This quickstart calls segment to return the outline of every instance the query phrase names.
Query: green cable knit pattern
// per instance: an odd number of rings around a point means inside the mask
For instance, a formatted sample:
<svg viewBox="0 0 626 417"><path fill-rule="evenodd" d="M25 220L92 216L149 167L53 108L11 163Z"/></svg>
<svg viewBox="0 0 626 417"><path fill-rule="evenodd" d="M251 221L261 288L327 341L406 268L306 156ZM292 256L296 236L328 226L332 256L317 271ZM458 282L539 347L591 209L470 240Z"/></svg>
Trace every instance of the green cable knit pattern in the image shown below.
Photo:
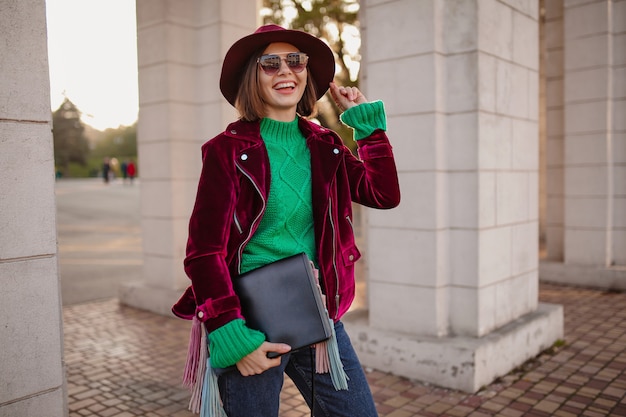
<svg viewBox="0 0 626 417"><path fill-rule="evenodd" d="M371 135L375 130L380 129L386 132L386 116L383 101L375 101L373 102L363 103L348 109L343 113L341 114L340 118L343 123L354 129L354 139L357 140L363 139Z"/></svg>
<svg viewBox="0 0 626 417"><path fill-rule="evenodd" d="M244 321L240 319L236 319L210 333L209 338L209 349L211 361L211 366L217 368L225 368L234 365L244 357L256 350L265 340L265 336L262 332L246 327Z"/></svg>
<svg viewBox="0 0 626 417"><path fill-rule="evenodd" d="M314 232L311 183L312 185L310 154L304 137L298 128L298 118L291 122L280 122L266 118L261 121L260 131L269 155L271 175L270 190L265 212L257 230L244 249L241 267L242 273L304 251L312 260L316 260L315 237Z"/></svg>

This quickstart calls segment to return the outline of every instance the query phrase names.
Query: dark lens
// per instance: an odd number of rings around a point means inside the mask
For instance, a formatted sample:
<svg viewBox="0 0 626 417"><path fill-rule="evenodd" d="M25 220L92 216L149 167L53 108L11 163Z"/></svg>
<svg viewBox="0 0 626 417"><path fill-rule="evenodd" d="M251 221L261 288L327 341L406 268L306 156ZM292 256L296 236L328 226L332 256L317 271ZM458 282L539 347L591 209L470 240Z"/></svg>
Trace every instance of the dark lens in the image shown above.
<svg viewBox="0 0 626 417"><path fill-rule="evenodd" d="M263 69L266 70L272 71L273 70L278 70L280 67L281 63L281 59L279 56L275 55L264 55L260 57L259 62Z"/></svg>
<svg viewBox="0 0 626 417"><path fill-rule="evenodd" d="M306 65L307 61L307 55L303 53L291 53L286 56L287 65L292 69L297 72L302 71Z"/></svg>

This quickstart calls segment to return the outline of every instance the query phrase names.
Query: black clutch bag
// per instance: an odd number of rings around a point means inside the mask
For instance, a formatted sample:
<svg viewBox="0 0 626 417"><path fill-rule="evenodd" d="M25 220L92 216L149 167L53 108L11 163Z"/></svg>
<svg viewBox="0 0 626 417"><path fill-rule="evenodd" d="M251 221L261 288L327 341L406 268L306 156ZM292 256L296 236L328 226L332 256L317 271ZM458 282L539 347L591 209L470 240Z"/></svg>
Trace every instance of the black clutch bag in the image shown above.
<svg viewBox="0 0 626 417"><path fill-rule="evenodd" d="M270 342L285 343L291 346L294 351L328 339L331 335L331 325L313 272L313 268L306 254L302 253L269 264L257 269L244 273L233 280L234 289L240 300L243 315L249 328L262 331ZM270 354L274 358L280 354Z"/></svg>

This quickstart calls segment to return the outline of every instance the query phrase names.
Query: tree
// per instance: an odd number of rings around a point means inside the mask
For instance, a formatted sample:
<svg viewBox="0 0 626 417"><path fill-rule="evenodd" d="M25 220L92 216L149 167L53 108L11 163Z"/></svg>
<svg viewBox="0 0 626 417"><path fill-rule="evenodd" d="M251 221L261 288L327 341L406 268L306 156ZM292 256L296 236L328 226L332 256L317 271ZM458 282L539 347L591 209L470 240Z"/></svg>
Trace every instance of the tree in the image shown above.
<svg viewBox="0 0 626 417"><path fill-rule="evenodd" d="M81 113L74 103L66 97L62 104L53 114L53 130L54 152L55 164L64 177L68 175L70 163L77 163L84 166L87 162L87 158L89 154L89 145L87 139L84 134L84 126L80 119Z"/></svg>
<svg viewBox="0 0 626 417"><path fill-rule="evenodd" d="M278 24L285 27L302 30L326 40L335 55L338 68L335 79L341 85L358 86L358 75L360 59L360 39L358 15L359 7L358 0L263 0L263 6L264 22ZM350 132L338 122L339 111L334 104L322 103L318 116L318 118L322 124L339 132L345 138L351 138Z"/></svg>
<svg viewBox="0 0 626 417"><path fill-rule="evenodd" d="M137 125L136 123L131 126L120 126L117 128L110 128L105 130L97 142L93 151L91 154L98 157L137 158Z"/></svg>

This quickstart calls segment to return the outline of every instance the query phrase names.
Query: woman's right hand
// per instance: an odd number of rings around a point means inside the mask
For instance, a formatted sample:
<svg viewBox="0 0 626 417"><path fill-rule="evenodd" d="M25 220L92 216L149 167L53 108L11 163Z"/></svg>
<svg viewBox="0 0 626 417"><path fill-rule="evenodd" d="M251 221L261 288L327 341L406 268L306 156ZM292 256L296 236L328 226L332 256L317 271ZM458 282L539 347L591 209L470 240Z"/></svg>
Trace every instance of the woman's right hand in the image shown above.
<svg viewBox="0 0 626 417"><path fill-rule="evenodd" d="M282 354L289 352L291 348L289 345L281 343L272 343L265 341L261 346L251 353L246 356L236 363L236 367L243 376L250 376L260 374L269 369L280 365L281 361L281 357L272 358L268 358L267 354L271 352Z"/></svg>

